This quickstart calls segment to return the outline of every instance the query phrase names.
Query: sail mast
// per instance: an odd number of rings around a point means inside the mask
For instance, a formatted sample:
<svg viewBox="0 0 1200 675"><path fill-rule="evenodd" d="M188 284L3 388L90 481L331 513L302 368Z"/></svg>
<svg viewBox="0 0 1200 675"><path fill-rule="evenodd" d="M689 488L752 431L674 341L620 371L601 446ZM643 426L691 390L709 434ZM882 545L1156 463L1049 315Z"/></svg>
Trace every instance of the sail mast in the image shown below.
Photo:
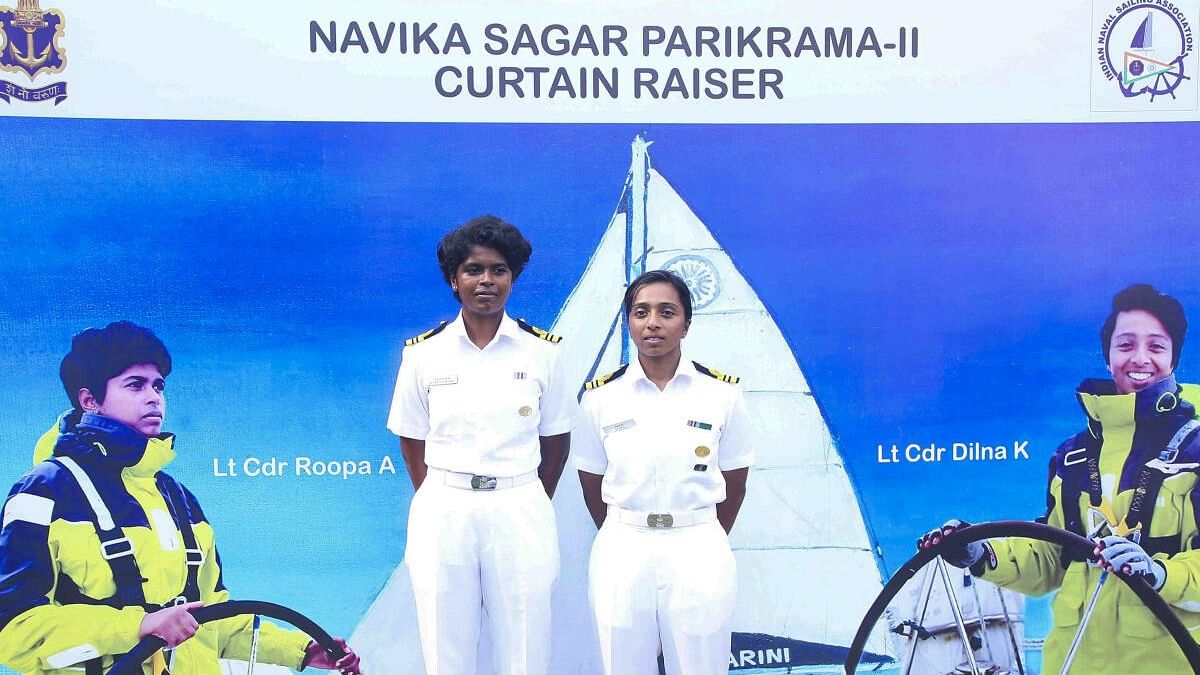
<svg viewBox="0 0 1200 675"><path fill-rule="evenodd" d="M648 252L647 235L647 189L649 178L649 159L647 151L652 142L646 140L643 133L639 133L632 142L632 154L629 178L629 189L626 194L628 201L626 211L626 286L646 271L646 257ZM623 343L622 362L629 363L635 352L633 343L627 336Z"/></svg>

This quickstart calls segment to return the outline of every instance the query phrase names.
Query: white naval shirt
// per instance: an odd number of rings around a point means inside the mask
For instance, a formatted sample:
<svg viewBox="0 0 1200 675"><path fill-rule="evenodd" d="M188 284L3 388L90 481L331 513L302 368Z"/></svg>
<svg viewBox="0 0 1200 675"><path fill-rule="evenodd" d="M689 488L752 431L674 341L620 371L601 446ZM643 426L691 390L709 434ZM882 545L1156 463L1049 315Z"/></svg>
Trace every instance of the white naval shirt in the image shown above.
<svg viewBox="0 0 1200 675"><path fill-rule="evenodd" d="M727 488L721 471L750 467L754 460L749 422L740 388L703 373L684 355L674 376L662 391L646 377L636 357L621 376L584 393L581 422L571 437L576 469L603 476L602 497L605 503L636 511L657 512L680 512L704 508L725 501Z"/></svg>
<svg viewBox="0 0 1200 675"><path fill-rule="evenodd" d="M537 469L541 461L539 437L566 433L572 429L576 407L574 388L559 381L558 345L526 332L505 314L494 339L481 349L469 340L461 314L438 333L404 349L387 424L388 429L399 436L425 441L425 461L428 466L450 471L501 477L517 476Z"/></svg>

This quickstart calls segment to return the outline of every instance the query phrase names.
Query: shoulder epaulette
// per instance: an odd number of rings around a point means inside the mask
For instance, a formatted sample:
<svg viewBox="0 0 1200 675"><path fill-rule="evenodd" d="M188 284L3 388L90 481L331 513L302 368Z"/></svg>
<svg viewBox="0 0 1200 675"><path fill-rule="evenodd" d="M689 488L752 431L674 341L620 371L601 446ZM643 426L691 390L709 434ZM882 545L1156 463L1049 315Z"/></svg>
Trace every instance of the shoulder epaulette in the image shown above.
<svg viewBox="0 0 1200 675"><path fill-rule="evenodd" d="M622 376L626 371L629 364L625 364L617 369L607 374L590 381L585 384L585 390L590 390L595 389Z"/></svg>
<svg viewBox="0 0 1200 675"><path fill-rule="evenodd" d="M707 367L697 362L693 361L693 364L699 372L724 382L732 384L736 384L740 382L740 377L727 374L721 372Z"/></svg>
<svg viewBox="0 0 1200 675"><path fill-rule="evenodd" d="M418 344L442 331L449 323L443 320L438 326L414 337L405 340L404 346L412 346Z"/></svg>
<svg viewBox="0 0 1200 675"><path fill-rule="evenodd" d="M561 336L555 335L528 323L523 319L517 319L518 326L523 330L543 340L556 344L562 341Z"/></svg>

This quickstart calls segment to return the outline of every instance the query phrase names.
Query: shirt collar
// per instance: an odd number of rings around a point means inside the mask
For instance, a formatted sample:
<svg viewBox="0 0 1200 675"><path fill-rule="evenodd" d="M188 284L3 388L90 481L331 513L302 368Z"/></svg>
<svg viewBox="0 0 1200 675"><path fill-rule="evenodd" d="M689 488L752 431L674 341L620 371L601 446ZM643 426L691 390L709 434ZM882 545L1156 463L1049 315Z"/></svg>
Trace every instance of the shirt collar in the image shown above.
<svg viewBox="0 0 1200 675"><path fill-rule="evenodd" d="M489 345L493 343L501 337L516 340L521 330L515 320L511 319L506 312L503 315L495 337ZM470 342L470 339L466 331L462 310L460 310L456 317L446 328L447 334L460 336L460 339Z"/></svg>
<svg viewBox="0 0 1200 675"><path fill-rule="evenodd" d="M668 388L677 381L681 384L689 382L698 374L693 362L686 351L681 348L681 358L674 375L668 383ZM628 365L628 374L633 377L635 382L644 382L648 386L657 390L657 385L648 379L640 363L640 359L635 355Z"/></svg>

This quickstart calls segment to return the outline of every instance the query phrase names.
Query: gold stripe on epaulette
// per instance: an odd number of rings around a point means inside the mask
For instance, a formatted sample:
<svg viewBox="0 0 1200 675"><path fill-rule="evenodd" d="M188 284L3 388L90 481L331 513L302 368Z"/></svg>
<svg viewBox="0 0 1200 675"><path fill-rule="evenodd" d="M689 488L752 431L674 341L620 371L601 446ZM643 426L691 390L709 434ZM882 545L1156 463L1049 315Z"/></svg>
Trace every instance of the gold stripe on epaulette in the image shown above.
<svg viewBox="0 0 1200 675"><path fill-rule="evenodd" d="M413 346L441 332L448 324L448 322L443 321L436 327L409 339L405 340L404 346Z"/></svg>
<svg viewBox="0 0 1200 675"><path fill-rule="evenodd" d="M557 345L562 340L561 336L556 335L530 324L523 319L518 319L517 322L520 328L532 334L541 339Z"/></svg>
<svg viewBox="0 0 1200 675"><path fill-rule="evenodd" d="M586 383L584 387L587 390L592 390L618 378L625 373L628 366L629 365L625 364L616 370Z"/></svg>
<svg viewBox="0 0 1200 675"><path fill-rule="evenodd" d="M692 362L698 371L702 373L726 383L735 384L740 383L740 377L723 373L703 365L697 362Z"/></svg>

